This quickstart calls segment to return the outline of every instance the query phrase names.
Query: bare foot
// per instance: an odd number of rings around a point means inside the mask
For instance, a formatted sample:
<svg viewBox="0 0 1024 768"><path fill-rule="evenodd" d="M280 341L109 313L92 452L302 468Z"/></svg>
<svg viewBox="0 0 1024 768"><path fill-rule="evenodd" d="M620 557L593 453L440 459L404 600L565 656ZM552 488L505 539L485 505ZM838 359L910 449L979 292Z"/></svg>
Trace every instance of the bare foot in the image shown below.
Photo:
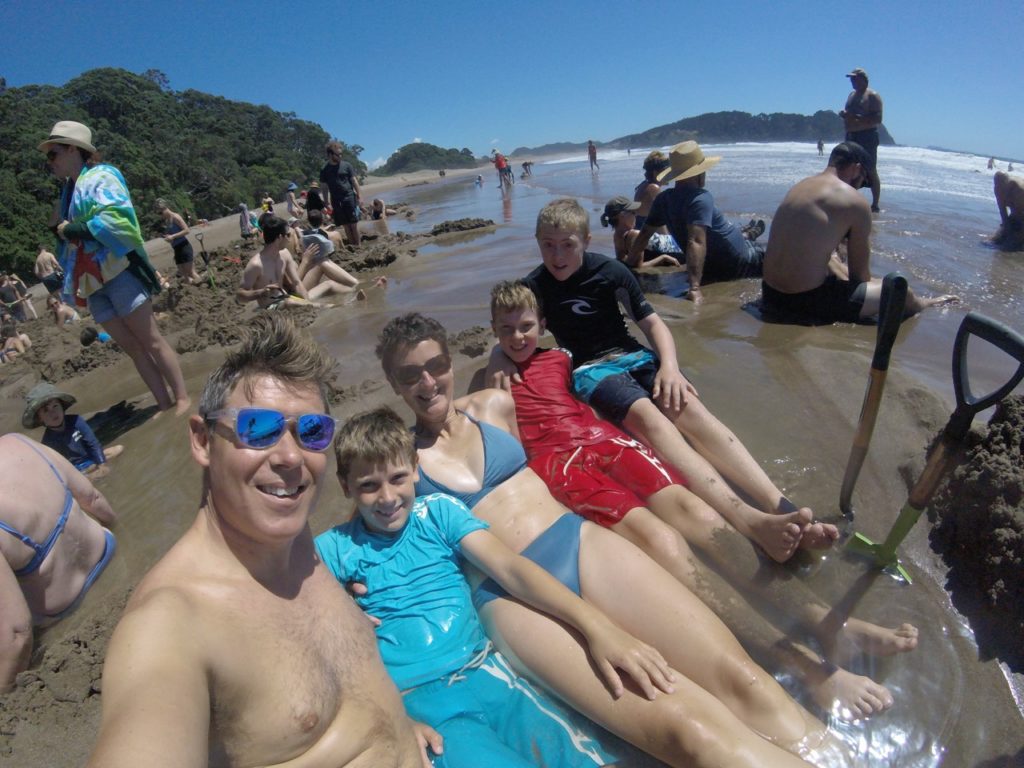
<svg viewBox="0 0 1024 768"><path fill-rule="evenodd" d="M175 405L174 412L176 416L187 414L191 406L191 399L188 397L178 399Z"/></svg>
<svg viewBox="0 0 1024 768"><path fill-rule="evenodd" d="M960 298L955 295L941 295L943 296L932 297L925 299L921 299L925 307L938 306L946 305L959 302Z"/></svg>
<svg viewBox="0 0 1024 768"><path fill-rule="evenodd" d="M827 655L836 663L843 664L862 654L877 656L889 656L914 650L918 643L918 629L907 622L894 629L883 627L860 619L849 618L831 644L822 639L823 643L831 652Z"/></svg>
<svg viewBox="0 0 1024 768"><path fill-rule="evenodd" d="M784 562L792 556L800 543L803 529L811 522L812 514L809 509L802 509L786 514L770 514L762 513L751 527L750 535L772 559L778 562Z"/></svg>
<svg viewBox="0 0 1024 768"><path fill-rule="evenodd" d="M379 276L374 278L372 282L373 287L387 288L388 280L386 276Z"/></svg>
<svg viewBox="0 0 1024 768"><path fill-rule="evenodd" d="M94 465L85 472L92 480L100 479L109 475L111 470L108 464L104 464L100 465Z"/></svg>
<svg viewBox="0 0 1024 768"><path fill-rule="evenodd" d="M825 665L830 674L819 681L808 681L808 689L814 701L821 709L835 717L848 721L865 718L888 709L893 705L894 699L888 689L865 676L854 674L838 667Z"/></svg>
<svg viewBox="0 0 1024 768"><path fill-rule="evenodd" d="M799 546L803 549L818 550L830 548L839 538L839 529L834 525L814 520L804 528L803 534Z"/></svg>
<svg viewBox="0 0 1024 768"><path fill-rule="evenodd" d="M124 449L123 445L117 444L118 445L108 446L104 448L104 457L106 461L108 461L120 455Z"/></svg>

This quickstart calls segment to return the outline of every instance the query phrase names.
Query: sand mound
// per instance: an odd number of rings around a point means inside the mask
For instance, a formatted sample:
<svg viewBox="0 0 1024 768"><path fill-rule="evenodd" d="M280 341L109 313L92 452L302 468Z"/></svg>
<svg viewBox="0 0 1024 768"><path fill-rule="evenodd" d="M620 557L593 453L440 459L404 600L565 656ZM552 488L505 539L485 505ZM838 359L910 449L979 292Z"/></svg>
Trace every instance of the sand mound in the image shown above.
<svg viewBox="0 0 1024 768"><path fill-rule="evenodd" d="M30 669L17 675L15 689L0 698L0 755L6 764L17 752L17 765L52 765L61 763L69 742L79 746L92 744L99 727L102 667L110 635L132 590L126 589L106 605L104 615L87 621L75 631L65 635L51 645L37 648Z"/></svg>
<svg viewBox="0 0 1024 768"><path fill-rule="evenodd" d="M447 220L434 226L431 231L431 235L436 236L442 234L454 232L459 232L491 226L494 226L494 222L488 219L474 218L463 218L455 220Z"/></svg>
<svg viewBox="0 0 1024 768"><path fill-rule="evenodd" d="M930 541L949 566L948 587L958 609L971 621L982 657L1002 659L1016 672L1024 672L1024 544L1024 396L1015 396L1006 399L995 411L986 434L967 450L963 462L952 473L947 483L936 496L929 513L935 523Z"/></svg>

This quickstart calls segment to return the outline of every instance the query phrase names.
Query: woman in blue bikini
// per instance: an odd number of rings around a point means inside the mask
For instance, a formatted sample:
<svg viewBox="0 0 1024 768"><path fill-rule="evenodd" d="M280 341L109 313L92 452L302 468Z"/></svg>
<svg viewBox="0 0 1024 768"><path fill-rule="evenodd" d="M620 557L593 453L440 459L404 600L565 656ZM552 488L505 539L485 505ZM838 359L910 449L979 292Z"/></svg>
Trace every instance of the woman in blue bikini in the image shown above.
<svg viewBox="0 0 1024 768"><path fill-rule="evenodd" d="M33 626L46 626L72 612L113 555L116 546L113 534L99 523L111 525L117 518L104 496L61 455L18 434L8 434L0 437L0 486L5 490L0 496L0 674L0 693L12 688L16 674L27 668L32 648Z"/></svg>
<svg viewBox="0 0 1024 768"><path fill-rule="evenodd" d="M614 700L592 668L578 637L554 620L503 596L487 581L474 594L481 618L499 649L577 710L641 749L673 766L796 766L837 747L824 728L784 692L773 679L748 657L731 633L703 603L635 546L610 532L567 512L527 466L523 449L515 438L516 424L511 396L493 388L455 399L451 359L442 325L415 313L392 320L382 332L377 351L389 382L414 413L420 477L416 493L445 492L463 500L506 545L538 562L631 633L658 649L677 671L674 693L647 700L635 688Z"/></svg>

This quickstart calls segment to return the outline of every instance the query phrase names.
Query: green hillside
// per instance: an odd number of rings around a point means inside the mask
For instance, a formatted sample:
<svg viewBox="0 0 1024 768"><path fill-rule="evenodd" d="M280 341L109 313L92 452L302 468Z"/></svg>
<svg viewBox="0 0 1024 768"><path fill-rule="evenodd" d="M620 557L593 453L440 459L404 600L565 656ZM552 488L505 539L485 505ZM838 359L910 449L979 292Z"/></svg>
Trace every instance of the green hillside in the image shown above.
<svg viewBox="0 0 1024 768"><path fill-rule="evenodd" d="M61 86L28 86L0 91L0 220L0 269L14 269L28 278L38 242L55 242L46 227L57 193L57 182L48 172L37 146L57 120L77 120L88 125L104 160L118 167L126 178L146 236L157 234L159 218L152 207L157 197L165 197L173 209L206 218L225 216L243 202L251 206L267 192L281 201L290 180L302 186L317 177L324 161L323 147L331 137L319 125L264 106L235 101L193 90L173 91L163 74L153 69L142 75L105 67L87 72ZM358 158L361 146L346 146L345 157L363 175L367 168Z"/></svg>
<svg viewBox="0 0 1024 768"><path fill-rule="evenodd" d="M737 111L728 111L702 114L602 143L595 142L598 146L618 149L664 147L688 140L695 140L705 144L745 142L815 142L819 139L833 144L842 140L845 132L842 120L836 112L821 110L810 116L790 113L753 114ZM521 147L514 150L513 155L577 152L584 153L586 142L571 144L562 142L533 148ZM883 125L880 129L880 144L891 145L896 143Z"/></svg>
<svg viewBox="0 0 1024 768"><path fill-rule="evenodd" d="M405 145L394 152L384 165L371 172L372 175L388 176L400 173L409 173L422 170L442 170L462 168L475 168L481 161L474 157L471 150L467 148L457 150L453 148L446 149L424 142L416 142Z"/></svg>

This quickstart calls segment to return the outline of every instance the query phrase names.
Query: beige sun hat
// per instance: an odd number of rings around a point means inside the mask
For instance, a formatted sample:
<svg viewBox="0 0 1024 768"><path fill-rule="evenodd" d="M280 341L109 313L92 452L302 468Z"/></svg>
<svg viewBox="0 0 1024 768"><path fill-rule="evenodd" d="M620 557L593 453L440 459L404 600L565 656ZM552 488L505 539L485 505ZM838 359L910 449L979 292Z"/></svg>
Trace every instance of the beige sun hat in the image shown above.
<svg viewBox="0 0 1024 768"><path fill-rule="evenodd" d="M719 163L721 159L720 155L706 158L696 141L686 141L673 146L669 155L670 166L657 175L657 181L664 183L683 180L698 176Z"/></svg>
<svg viewBox="0 0 1024 768"><path fill-rule="evenodd" d="M59 400L66 409L75 403L76 399L71 395L56 388L53 384L43 381L32 388L26 396L27 404L22 417L23 427L31 429L40 426L41 423L38 418L38 412L42 406L51 400Z"/></svg>
<svg viewBox="0 0 1024 768"><path fill-rule="evenodd" d="M52 128L49 137L38 146L39 151L45 151L47 145L56 143L79 147L93 153L97 150L92 144L92 130L83 124L73 121L59 121Z"/></svg>

